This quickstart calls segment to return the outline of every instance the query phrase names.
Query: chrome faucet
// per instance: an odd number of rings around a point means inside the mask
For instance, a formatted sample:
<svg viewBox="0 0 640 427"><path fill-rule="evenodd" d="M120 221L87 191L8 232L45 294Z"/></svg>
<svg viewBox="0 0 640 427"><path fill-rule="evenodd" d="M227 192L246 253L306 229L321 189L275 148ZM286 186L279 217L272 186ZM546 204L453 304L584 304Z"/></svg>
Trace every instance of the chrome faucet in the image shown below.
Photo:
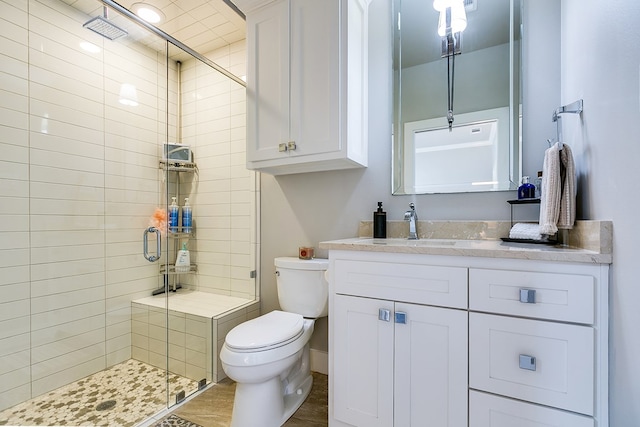
<svg viewBox="0 0 640 427"><path fill-rule="evenodd" d="M406 211L404 215L404 220L409 222L409 233L408 240L418 240L419 238L417 234L417 222L418 218L414 203L410 203L410 210Z"/></svg>

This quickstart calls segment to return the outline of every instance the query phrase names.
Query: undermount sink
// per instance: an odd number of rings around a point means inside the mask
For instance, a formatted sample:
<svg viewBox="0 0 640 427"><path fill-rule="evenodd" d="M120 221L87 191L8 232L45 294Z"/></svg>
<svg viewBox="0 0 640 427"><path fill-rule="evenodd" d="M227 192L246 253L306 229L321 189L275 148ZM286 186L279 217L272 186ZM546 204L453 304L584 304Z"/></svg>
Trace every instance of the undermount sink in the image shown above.
<svg viewBox="0 0 640 427"><path fill-rule="evenodd" d="M425 239L413 240L397 238L382 239L366 238L361 238L357 239L359 243L367 244L382 245L425 247L426 246L455 246L458 240L440 239Z"/></svg>
<svg viewBox="0 0 640 427"><path fill-rule="evenodd" d="M452 246L458 243L454 240L436 239L423 239L419 240L407 240L407 245L414 246Z"/></svg>

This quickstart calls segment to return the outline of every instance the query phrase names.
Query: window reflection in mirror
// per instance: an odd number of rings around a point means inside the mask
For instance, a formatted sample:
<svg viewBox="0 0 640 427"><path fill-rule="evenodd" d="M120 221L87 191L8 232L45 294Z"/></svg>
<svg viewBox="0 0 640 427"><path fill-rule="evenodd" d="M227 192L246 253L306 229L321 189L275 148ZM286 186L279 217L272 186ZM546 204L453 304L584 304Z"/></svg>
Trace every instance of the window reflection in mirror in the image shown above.
<svg viewBox="0 0 640 427"><path fill-rule="evenodd" d="M457 192L500 191L515 189L520 176L521 131L520 60L521 0L466 0L468 25L462 36L461 53L455 57L454 92L454 128L449 132L447 118L447 61L442 56L442 38L437 34L438 12L433 9L431 1L417 0L394 0L394 85L393 194L453 193Z"/></svg>

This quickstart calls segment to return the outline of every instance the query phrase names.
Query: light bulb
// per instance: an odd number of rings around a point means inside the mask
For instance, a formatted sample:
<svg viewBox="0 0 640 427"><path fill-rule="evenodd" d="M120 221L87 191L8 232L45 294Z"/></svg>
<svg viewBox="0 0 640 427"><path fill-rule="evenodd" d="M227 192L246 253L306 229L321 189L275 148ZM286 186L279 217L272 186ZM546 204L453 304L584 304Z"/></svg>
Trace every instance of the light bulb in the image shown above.
<svg viewBox="0 0 640 427"><path fill-rule="evenodd" d="M467 23L466 14L463 2L461 0L456 2L450 7L451 20L450 24L452 33L456 33L464 31L466 29ZM438 25L438 33L440 37L444 37L447 33L446 12L446 7L444 10L440 11ZM444 1L442 0L434 0L437 1Z"/></svg>

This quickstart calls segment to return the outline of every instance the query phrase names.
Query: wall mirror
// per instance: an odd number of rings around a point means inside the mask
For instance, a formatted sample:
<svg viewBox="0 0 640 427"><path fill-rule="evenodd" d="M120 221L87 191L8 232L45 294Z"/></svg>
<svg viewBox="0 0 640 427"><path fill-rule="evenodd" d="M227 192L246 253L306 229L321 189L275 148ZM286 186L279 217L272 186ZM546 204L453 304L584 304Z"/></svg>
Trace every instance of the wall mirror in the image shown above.
<svg viewBox="0 0 640 427"><path fill-rule="evenodd" d="M393 0L394 81L392 193L396 195L411 194L503 191L517 189L521 167L521 36L522 0L464 0L467 24L460 38L460 54L455 55L453 66L447 64L446 45L438 32L439 12L434 9L432 0ZM453 103L454 121L450 130L447 118L449 81L453 86Z"/></svg>

